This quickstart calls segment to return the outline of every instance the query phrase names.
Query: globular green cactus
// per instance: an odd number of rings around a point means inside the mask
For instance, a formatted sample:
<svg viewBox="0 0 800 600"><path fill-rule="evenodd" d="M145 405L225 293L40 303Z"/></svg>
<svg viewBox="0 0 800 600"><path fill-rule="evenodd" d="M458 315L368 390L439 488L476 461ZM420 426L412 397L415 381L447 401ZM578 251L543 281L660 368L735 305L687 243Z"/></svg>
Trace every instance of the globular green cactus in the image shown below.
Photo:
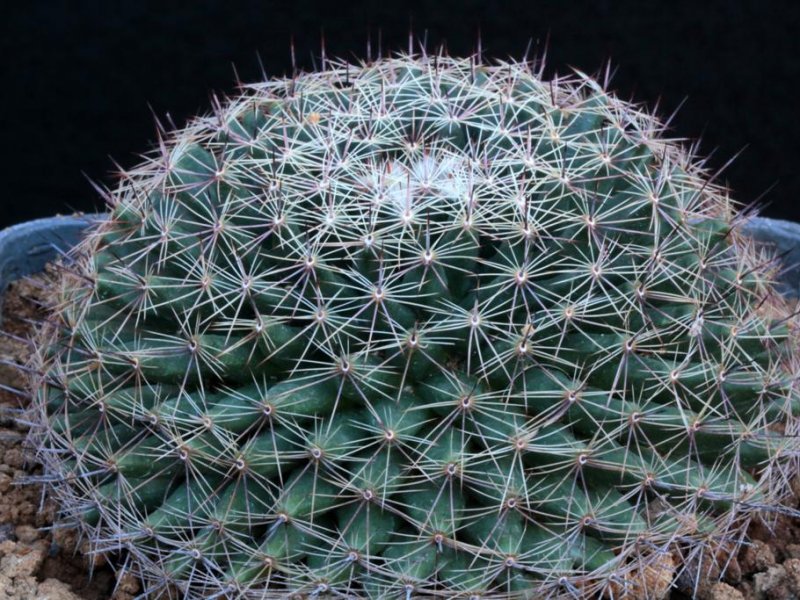
<svg viewBox="0 0 800 600"><path fill-rule="evenodd" d="M593 595L650 597L661 594L679 568L720 548L736 548L752 515L781 509L796 460L798 354L791 336L793 320L772 287L773 262L738 232L742 217L689 149L663 136L664 126L650 113L616 97L584 73L544 81L531 63L510 61L487 64L439 55L402 55L357 65L328 61L321 71L251 85L182 129L161 135L159 145L109 193L110 216L93 229L63 272L58 303L38 339L34 440L66 520L77 521L96 552L124 551L153 596L279 598L527 597Z"/></svg>

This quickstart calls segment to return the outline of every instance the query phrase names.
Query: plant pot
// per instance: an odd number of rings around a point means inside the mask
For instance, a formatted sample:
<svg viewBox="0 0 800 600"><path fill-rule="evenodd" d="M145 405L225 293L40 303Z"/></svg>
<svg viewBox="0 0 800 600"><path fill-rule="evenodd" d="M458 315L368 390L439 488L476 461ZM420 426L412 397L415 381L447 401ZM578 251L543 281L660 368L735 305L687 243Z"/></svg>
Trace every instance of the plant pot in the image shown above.
<svg viewBox="0 0 800 600"><path fill-rule="evenodd" d="M744 230L756 241L767 246L771 246L778 251L783 268L777 286L780 292L785 296L792 299L800 299L800 223L783 220L755 217L747 225Z"/></svg>
<svg viewBox="0 0 800 600"><path fill-rule="evenodd" d="M2 315L2 297L7 285L16 279L41 271L47 263L66 252L78 242L83 231L93 222L103 217L102 214L76 216L59 216L23 222L0 231L0 315Z"/></svg>
<svg viewBox="0 0 800 600"><path fill-rule="evenodd" d="M47 263L67 251L79 240L82 232L94 221L104 217L100 214L80 216L60 216L28 221L0 231L0 314L2 314L2 295L8 283L21 277L41 271ZM783 220L755 217L744 228L757 242L778 248L784 268L779 283L780 292L791 298L800 298L800 224Z"/></svg>

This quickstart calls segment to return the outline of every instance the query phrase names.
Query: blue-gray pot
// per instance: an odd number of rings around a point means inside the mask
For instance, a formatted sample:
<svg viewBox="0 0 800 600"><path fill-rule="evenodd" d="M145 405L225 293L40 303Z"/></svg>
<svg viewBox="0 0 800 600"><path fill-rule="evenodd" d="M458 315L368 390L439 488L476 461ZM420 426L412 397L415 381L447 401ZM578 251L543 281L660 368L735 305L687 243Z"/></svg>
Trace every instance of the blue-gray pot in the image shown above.
<svg viewBox="0 0 800 600"><path fill-rule="evenodd" d="M0 231L0 315L2 311L2 294L8 283L21 277L41 271L46 263L66 252L78 241L85 228L104 215L86 215L82 216L59 216L25 222ZM779 285L782 293L789 297L800 298L800 224L788 221L757 217L750 221L745 229L757 242L775 246L781 255L784 267Z"/></svg>
<svg viewBox="0 0 800 600"><path fill-rule="evenodd" d="M23 222L0 231L0 314L2 314L2 296L8 283L22 277L41 271L47 263L65 253L78 242L83 232L93 221L102 218L102 215L86 215L84 216L59 216Z"/></svg>

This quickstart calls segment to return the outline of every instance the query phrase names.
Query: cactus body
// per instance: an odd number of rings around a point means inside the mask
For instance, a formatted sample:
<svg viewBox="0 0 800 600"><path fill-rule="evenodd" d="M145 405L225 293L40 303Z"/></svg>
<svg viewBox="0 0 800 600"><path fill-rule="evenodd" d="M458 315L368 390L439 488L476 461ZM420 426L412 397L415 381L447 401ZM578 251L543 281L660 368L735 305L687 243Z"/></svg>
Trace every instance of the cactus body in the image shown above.
<svg viewBox="0 0 800 600"><path fill-rule="evenodd" d="M797 452L789 432L796 428L795 351L766 260L738 234L735 208L685 149L666 139L656 118L617 98L584 74L545 83L524 63L487 65L441 56L402 56L357 66L333 62L324 71L254 85L173 134L111 193L112 215L88 236L62 280L60 301L39 339L35 440L66 516L79 522L97 550L125 549L153 592L174 588L186 597L472 597L513 598L601 593L651 594L644 572L666 555L722 545L738 536L754 512L780 506Z"/></svg>

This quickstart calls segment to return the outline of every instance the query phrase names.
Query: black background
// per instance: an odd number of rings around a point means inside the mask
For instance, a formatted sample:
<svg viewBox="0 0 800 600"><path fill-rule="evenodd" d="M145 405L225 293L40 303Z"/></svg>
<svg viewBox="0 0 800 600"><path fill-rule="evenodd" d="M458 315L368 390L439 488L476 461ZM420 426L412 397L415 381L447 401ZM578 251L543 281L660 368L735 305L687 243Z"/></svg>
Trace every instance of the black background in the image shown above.
<svg viewBox="0 0 800 600"><path fill-rule="evenodd" d="M0 226L58 212L101 210L103 204L86 178L112 186L114 162L129 168L154 141L154 117L168 114L179 125L196 112L207 112L210 92L235 92L234 65L243 82L261 78L258 54L268 76L291 74L290 41L293 37L299 67L309 70L320 53L320 38L323 30L329 55L364 59L369 34L376 54L379 29L384 51L406 48L410 22L417 38L426 37L431 50L445 40L451 54L471 54L480 28L485 57L522 57L530 40L541 49L549 35L547 75L574 67L594 73L609 59L616 72L611 85L621 96L644 102L665 117L680 107L672 123L672 135L701 141L700 150L712 168L718 169L739 151L745 149L718 180L731 186L735 198L745 204L758 201L768 215L800 220L800 167L800 105L794 89L800 77L800 12L788 2L730 0L715 2L590 2L469 0L410 3L339 3L252 1L46 1L16 2L0 16L2 83L0 114Z"/></svg>

